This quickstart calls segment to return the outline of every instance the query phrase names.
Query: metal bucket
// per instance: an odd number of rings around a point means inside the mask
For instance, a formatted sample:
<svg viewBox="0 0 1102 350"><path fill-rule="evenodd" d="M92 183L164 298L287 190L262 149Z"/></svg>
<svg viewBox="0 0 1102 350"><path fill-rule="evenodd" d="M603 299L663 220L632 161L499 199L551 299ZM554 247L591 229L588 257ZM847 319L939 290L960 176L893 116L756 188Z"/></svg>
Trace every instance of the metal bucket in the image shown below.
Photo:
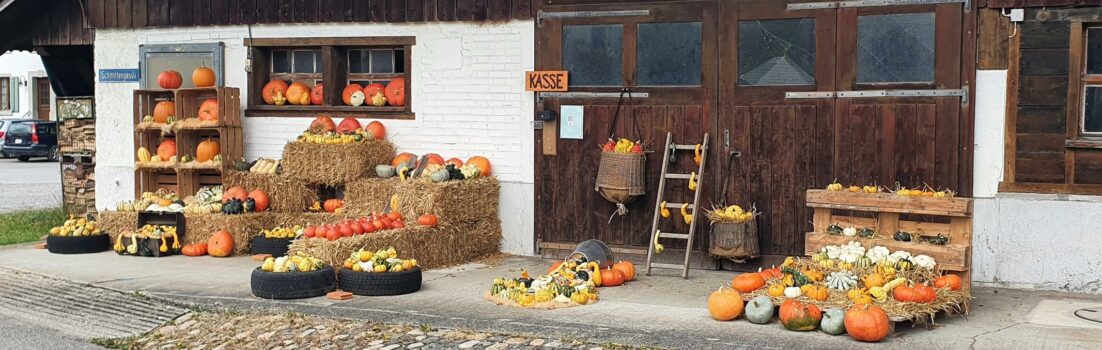
<svg viewBox="0 0 1102 350"><path fill-rule="evenodd" d="M603 268L610 268L614 262L613 254L610 248L602 241L596 239L592 239L579 243L576 247L574 251L570 256L570 259L579 260L578 258L584 258L586 262L597 262Z"/></svg>

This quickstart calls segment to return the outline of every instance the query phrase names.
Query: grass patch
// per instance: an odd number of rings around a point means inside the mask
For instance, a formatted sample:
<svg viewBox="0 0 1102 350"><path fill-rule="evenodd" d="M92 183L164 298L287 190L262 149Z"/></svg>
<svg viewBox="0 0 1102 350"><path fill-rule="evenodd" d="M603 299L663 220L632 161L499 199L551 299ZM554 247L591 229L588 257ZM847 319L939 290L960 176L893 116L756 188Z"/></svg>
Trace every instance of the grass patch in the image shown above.
<svg viewBox="0 0 1102 350"><path fill-rule="evenodd" d="M0 245L5 245L23 243L37 241L42 236L47 234L49 229L63 222L66 217L62 209L58 208L42 209L27 210L0 214Z"/></svg>

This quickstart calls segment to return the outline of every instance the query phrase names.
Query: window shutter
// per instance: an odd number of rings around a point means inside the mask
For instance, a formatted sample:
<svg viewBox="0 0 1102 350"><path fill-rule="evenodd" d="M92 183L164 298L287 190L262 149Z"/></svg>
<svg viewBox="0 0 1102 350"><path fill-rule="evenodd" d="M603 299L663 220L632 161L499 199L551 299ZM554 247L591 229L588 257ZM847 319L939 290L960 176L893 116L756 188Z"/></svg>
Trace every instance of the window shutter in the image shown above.
<svg viewBox="0 0 1102 350"><path fill-rule="evenodd" d="M19 81L20 78L14 76L10 78L9 85L10 91L9 95L10 101L11 111L13 115L19 112L19 104L20 100L19 87L20 86Z"/></svg>

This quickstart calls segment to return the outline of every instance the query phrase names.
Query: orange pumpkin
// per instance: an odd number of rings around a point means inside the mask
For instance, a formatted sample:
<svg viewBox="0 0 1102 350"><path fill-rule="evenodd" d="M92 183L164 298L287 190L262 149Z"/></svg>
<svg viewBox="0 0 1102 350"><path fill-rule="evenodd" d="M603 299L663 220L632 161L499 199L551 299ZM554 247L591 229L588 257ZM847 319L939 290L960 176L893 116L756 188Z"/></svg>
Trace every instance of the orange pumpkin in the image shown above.
<svg viewBox="0 0 1102 350"><path fill-rule="evenodd" d="M323 134L329 132L335 131L336 127L333 121L329 116L325 115L321 115L314 119L311 123L309 127L310 131L316 134Z"/></svg>
<svg viewBox="0 0 1102 350"><path fill-rule="evenodd" d="M361 124L356 118L346 117L337 125L336 130L339 133L345 134L349 134L353 133L357 130L362 128Z"/></svg>
<svg viewBox="0 0 1102 350"><path fill-rule="evenodd" d="M439 165L444 165L444 160L439 154L433 153L429 153L425 155L427 164L430 165L434 164Z"/></svg>
<svg viewBox="0 0 1102 350"><path fill-rule="evenodd" d="M159 145L157 149L157 154L161 159L163 161L168 161L169 159L177 154L176 149L176 144L175 140L171 139L164 139Z"/></svg>
<svg viewBox="0 0 1102 350"><path fill-rule="evenodd" d="M378 94L384 93L385 87L382 83L372 83L363 88L364 95L365 93L365 98L369 99L369 100ZM384 96L385 98L385 93Z"/></svg>
<svg viewBox="0 0 1102 350"><path fill-rule="evenodd" d="M269 206L269 199L268 195L263 191L258 189L252 191L247 194L247 198L253 199L255 203L254 208L254 212L264 212Z"/></svg>
<svg viewBox="0 0 1102 350"><path fill-rule="evenodd" d="M324 88L323 83L317 83L311 91L310 94L310 104L315 105L322 105L324 101Z"/></svg>
<svg viewBox="0 0 1102 350"><path fill-rule="evenodd" d="M936 299L936 291L932 288L924 284L912 286L899 286L893 289L893 297L897 300L902 302L929 303Z"/></svg>
<svg viewBox="0 0 1102 350"><path fill-rule="evenodd" d="M480 169L479 176L486 177L492 175L492 167L490 162L487 158L480 156L475 156L468 159L464 164L472 164Z"/></svg>
<svg viewBox="0 0 1102 350"><path fill-rule="evenodd" d="M175 104L173 101L169 101L160 101L155 104L153 114L153 122L158 123L167 123L169 117L175 116Z"/></svg>
<svg viewBox="0 0 1102 350"><path fill-rule="evenodd" d="M752 292L763 287L766 283L765 279L758 273L743 273L734 278L731 283L733 288L743 293L747 293Z"/></svg>
<svg viewBox="0 0 1102 350"><path fill-rule="evenodd" d="M327 199L323 204L323 208L326 212L330 212L330 213L334 212L339 208L343 207L343 200L339 199Z"/></svg>
<svg viewBox="0 0 1102 350"><path fill-rule="evenodd" d="M779 268L773 267L775 268L761 270L759 273L763 278L767 280L773 278L781 277L782 274Z"/></svg>
<svg viewBox="0 0 1102 350"><path fill-rule="evenodd" d="M391 165L397 168L402 164L404 164L408 162L415 157L412 153L404 152L397 155L392 161Z"/></svg>
<svg viewBox="0 0 1102 350"><path fill-rule="evenodd" d="M613 265L612 269L620 271L624 274L625 281L634 281L636 277L636 273L635 268L633 263L629 261L621 261Z"/></svg>
<svg viewBox="0 0 1102 350"><path fill-rule="evenodd" d="M891 324L889 319L884 310L877 306L868 304L856 305L847 310L844 317L844 323L846 331L853 339L865 342L877 342L883 340L891 331Z"/></svg>
<svg viewBox="0 0 1102 350"><path fill-rule="evenodd" d="M463 161L458 158L452 158L448 159L445 163L445 165L449 165L449 164L453 165L457 168L462 167L463 165Z"/></svg>
<svg viewBox="0 0 1102 350"><path fill-rule="evenodd" d="M210 98L203 101L199 108L198 115L199 120L201 121L218 122L220 114L219 109L219 103L217 99L213 98Z"/></svg>
<svg viewBox="0 0 1102 350"><path fill-rule="evenodd" d="M206 255L208 250L207 243L194 243L182 246L181 252L183 255L192 257Z"/></svg>
<svg viewBox="0 0 1102 350"><path fill-rule="evenodd" d="M822 313L820 309L814 305L802 303L794 299L789 299L781 304L779 311L779 319L786 329L796 331L811 331L818 327L822 317Z"/></svg>
<svg viewBox="0 0 1102 350"><path fill-rule="evenodd" d="M724 289L722 288L709 294L708 303L708 310L713 319L720 321L729 321L738 318L743 312L745 305L740 294L730 289Z"/></svg>
<svg viewBox="0 0 1102 350"><path fill-rule="evenodd" d="M371 121L367 127L367 131L371 133L376 140L381 140L385 139L386 135L386 130L384 126L381 122L377 121Z"/></svg>
<svg viewBox="0 0 1102 350"><path fill-rule="evenodd" d="M955 291L961 289L963 281L960 276L952 274L947 274L942 276L941 276L934 280L934 286L940 288L947 288Z"/></svg>
<svg viewBox="0 0 1102 350"><path fill-rule="evenodd" d="M275 104L274 99L278 92L279 95L286 96L286 92L289 86L285 81L281 80L272 80L265 85L262 90L262 98L265 103L270 105Z"/></svg>
<svg viewBox="0 0 1102 350"><path fill-rule="evenodd" d="M166 70L159 73L157 78L158 84L161 88L170 90L179 88L182 84L182 78L181 74L177 71L173 70Z"/></svg>
<svg viewBox="0 0 1102 350"><path fill-rule="evenodd" d="M438 217L433 214L426 214L421 216L417 219L417 223L422 226L436 227L438 223Z"/></svg>
<svg viewBox="0 0 1102 350"><path fill-rule="evenodd" d="M552 266L547 270L547 274L549 274L556 270L557 268L563 264L563 262L562 261L559 261L552 264Z"/></svg>
<svg viewBox="0 0 1102 350"><path fill-rule="evenodd" d="M236 199L244 202L247 198L248 194L243 187L236 186L224 191L222 199L223 203L227 202L232 199Z"/></svg>
<svg viewBox="0 0 1102 350"><path fill-rule="evenodd" d="M387 100L387 104L393 106L404 106L406 98L405 87L405 78L395 78L388 83L384 91L384 95Z"/></svg>
<svg viewBox="0 0 1102 350"><path fill-rule="evenodd" d="M207 242L208 252L211 256L218 257L226 257L232 255L234 250L234 241L232 236L227 230L222 230L215 232Z"/></svg>
<svg viewBox="0 0 1102 350"><path fill-rule="evenodd" d="M353 105L351 99L352 94L358 91L362 91L364 89L362 85L353 83L346 86L342 92L342 101L347 105Z"/></svg>
<svg viewBox="0 0 1102 350"><path fill-rule="evenodd" d="M600 271L601 275L601 286L606 286L610 287L622 285L624 281L624 277L623 273L617 270L613 269L606 269Z"/></svg>
<svg viewBox="0 0 1102 350"><path fill-rule="evenodd" d="M301 82L293 82L288 88L286 92L286 97L289 103L293 105L310 105L310 88Z"/></svg>
<svg viewBox="0 0 1102 350"><path fill-rule="evenodd" d="M220 146L218 142L208 139L207 140L200 142L196 150L196 161L201 162L212 160L218 155L220 154Z"/></svg>
<svg viewBox="0 0 1102 350"><path fill-rule="evenodd" d="M204 66L200 66L195 69L192 74L192 80L195 87L210 87L215 85L216 81L216 77L215 73L211 68Z"/></svg>

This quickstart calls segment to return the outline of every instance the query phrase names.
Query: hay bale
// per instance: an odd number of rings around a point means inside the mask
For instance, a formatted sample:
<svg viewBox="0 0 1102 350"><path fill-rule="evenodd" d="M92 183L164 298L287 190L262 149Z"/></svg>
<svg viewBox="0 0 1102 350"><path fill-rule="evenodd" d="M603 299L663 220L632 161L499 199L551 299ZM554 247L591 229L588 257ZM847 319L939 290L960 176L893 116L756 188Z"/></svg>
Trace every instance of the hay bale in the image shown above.
<svg viewBox="0 0 1102 350"><path fill-rule="evenodd" d="M249 250L249 244L252 237L258 235L260 231L272 225L272 213L247 213L234 215L218 214L185 214L186 231L182 239L184 244L197 243L206 243L215 232L224 229L229 231L234 240L235 255L247 254Z"/></svg>
<svg viewBox="0 0 1102 350"><path fill-rule="evenodd" d="M334 224L345 219L352 218L358 218L358 215L347 213L342 214L328 213L303 213L299 214L283 213L272 213L270 221L271 226L286 226L301 225L305 226L312 225L317 225Z"/></svg>
<svg viewBox="0 0 1102 350"><path fill-rule="evenodd" d="M485 177L468 180L450 181L435 183L423 178L398 183L396 193L397 197L398 209L405 217L414 218L427 213L436 214L443 221L455 223L468 222L476 222L491 218L497 218L499 204L500 182L494 177Z"/></svg>
<svg viewBox="0 0 1102 350"><path fill-rule="evenodd" d="M417 259L420 266L427 269L444 267L469 262L498 251L502 235L500 221L495 218L461 226L443 225L434 228L424 227L412 227L344 238L333 241L318 238L294 240L290 248L290 253L304 252L335 266L341 266L343 262L352 252L360 249L375 250L394 247L401 257Z"/></svg>
<svg viewBox="0 0 1102 350"><path fill-rule="evenodd" d="M386 209L390 199L395 193L400 181L397 177L388 179L374 178L362 179L347 183L344 192L344 207L347 212L363 214L374 212L380 212Z"/></svg>
<svg viewBox="0 0 1102 350"><path fill-rule="evenodd" d="M291 142L286 145L283 152L282 166L284 175L305 182L306 184L336 186L364 178L375 177L375 166L379 164L389 164L395 155L395 146L387 140L372 140L347 144L317 144L301 142Z"/></svg>
<svg viewBox="0 0 1102 350"><path fill-rule="evenodd" d="M270 203L269 211L284 213L302 213L313 203L318 200L317 192L304 182L289 177L273 174L259 174L232 170L227 172L224 178L224 188L239 186L249 191L259 189L268 194Z"/></svg>
<svg viewBox="0 0 1102 350"><path fill-rule="evenodd" d="M107 233L111 235L112 240L120 233L124 231L133 231L137 229L138 213L136 212L102 211L97 214L97 222Z"/></svg>

